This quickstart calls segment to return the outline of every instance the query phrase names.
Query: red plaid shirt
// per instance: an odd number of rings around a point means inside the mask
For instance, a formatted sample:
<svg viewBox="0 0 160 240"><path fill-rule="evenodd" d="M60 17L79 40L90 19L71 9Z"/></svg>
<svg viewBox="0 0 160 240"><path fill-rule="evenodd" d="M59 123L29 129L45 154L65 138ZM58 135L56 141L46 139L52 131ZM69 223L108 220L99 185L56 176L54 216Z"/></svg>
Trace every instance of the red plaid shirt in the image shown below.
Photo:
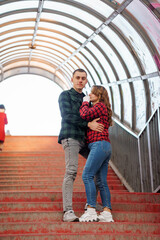
<svg viewBox="0 0 160 240"><path fill-rule="evenodd" d="M88 122L91 121L96 118L100 118L101 119L97 121L105 126L103 132L94 131L89 128L87 128L87 133L86 142L89 143L100 141L104 140L110 142L109 138L109 134L108 130L109 126L108 119L108 113L107 108L104 103L100 102L96 103L94 106L90 107L89 108L89 103L85 101L86 102L83 102L81 107L80 108L80 114L81 118L87 120Z"/></svg>

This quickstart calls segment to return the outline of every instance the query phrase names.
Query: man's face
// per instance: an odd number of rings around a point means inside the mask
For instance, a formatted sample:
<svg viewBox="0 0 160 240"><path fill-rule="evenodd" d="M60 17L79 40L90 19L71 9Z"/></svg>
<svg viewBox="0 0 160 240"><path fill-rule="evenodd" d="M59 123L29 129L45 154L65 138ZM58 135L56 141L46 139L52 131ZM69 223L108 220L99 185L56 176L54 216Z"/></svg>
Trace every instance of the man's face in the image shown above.
<svg viewBox="0 0 160 240"><path fill-rule="evenodd" d="M71 80L73 83L73 87L77 92L81 93L87 82L87 76L85 72L77 72L79 71L75 72L75 73Z"/></svg>

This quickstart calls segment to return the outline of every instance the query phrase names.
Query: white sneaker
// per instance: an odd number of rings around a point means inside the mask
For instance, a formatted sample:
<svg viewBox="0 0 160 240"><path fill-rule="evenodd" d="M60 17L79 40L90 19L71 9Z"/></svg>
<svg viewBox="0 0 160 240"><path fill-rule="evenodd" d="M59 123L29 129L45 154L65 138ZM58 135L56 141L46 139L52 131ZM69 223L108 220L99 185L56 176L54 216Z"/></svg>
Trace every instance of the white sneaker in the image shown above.
<svg viewBox="0 0 160 240"><path fill-rule="evenodd" d="M101 204L97 202L96 205L96 211L103 211L103 208ZM84 209L86 211L89 204L87 203L86 202Z"/></svg>
<svg viewBox="0 0 160 240"><path fill-rule="evenodd" d="M66 222L78 222L79 220L79 219L75 214L73 210L68 210L70 211L65 212L63 216L63 221Z"/></svg>
<svg viewBox="0 0 160 240"><path fill-rule="evenodd" d="M86 203L84 209L84 211L86 211L88 207L88 203Z"/></svg>
<svg viewBox="0 0 160 240"><path fill-rule="evenodd" d="M97 222L98 221L98 217L95 209L93 208L87 208L87 209L83 215L79 218L79 222Z"/></svg>
<svg viewBox="0 0 160 240"><path fill-rule="evenodd" d="M112 219L112 214L111 213L107 211L103 211L103 213L102 211L98 217L100 223L101 222L114 222L113 217Z"/></svg>

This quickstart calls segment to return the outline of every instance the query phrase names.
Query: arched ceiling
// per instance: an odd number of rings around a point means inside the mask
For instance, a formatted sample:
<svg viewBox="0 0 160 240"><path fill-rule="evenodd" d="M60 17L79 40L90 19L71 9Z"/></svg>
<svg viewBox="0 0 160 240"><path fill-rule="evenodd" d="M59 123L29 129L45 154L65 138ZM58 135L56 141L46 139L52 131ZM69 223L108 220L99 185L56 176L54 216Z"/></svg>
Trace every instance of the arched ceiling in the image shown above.
<svg viewBox="0 0 160 240"><path fill-rule="evenodd" d="M57 83L63 89L69 89L71 85L70 79L74 70L78 68L82 68L86 70L88 74L88 83L84 92L89 92L93 84L101 84L105 86L109 93L113 111L114 117L134 131L140 131L148 119L160 102L160 16L160 1L134 0L117 1L113 0L40 0L34 1L22 0L18 1L14 0L1 0L1 53L0 66L1 76L0 81L3 81L9 77L19 74L30 73L44 76Z"/></svg>

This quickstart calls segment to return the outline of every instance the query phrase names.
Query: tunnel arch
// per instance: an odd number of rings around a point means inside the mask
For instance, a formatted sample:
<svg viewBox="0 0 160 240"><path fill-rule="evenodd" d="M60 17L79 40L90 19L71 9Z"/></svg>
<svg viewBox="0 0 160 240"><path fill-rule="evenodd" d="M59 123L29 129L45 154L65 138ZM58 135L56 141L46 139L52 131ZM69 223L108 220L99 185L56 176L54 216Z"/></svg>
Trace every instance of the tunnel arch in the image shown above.
<svg viewBox="0 0 160 240"><path fill-rule="evenodd" d="M43 76L48 78L56 83L63 89L68 89L72 86L70 80L73 71L77 68L84 68L88 74L88 83L84 91L89 92L93 84L101 84L105 86L109 93L115 118L135 132L139 132L152 113L160 103L160 23L160 1L132 0L119 1L109 0L95 0L91 1L83 0L79 1L75 0L38 0L32 1L24 0L20 1L6 0L0 1L2 14L1 34L1 51L0 70L1 74L0 81L3 81L9 77L19 74L29 73Z"/></svg>

